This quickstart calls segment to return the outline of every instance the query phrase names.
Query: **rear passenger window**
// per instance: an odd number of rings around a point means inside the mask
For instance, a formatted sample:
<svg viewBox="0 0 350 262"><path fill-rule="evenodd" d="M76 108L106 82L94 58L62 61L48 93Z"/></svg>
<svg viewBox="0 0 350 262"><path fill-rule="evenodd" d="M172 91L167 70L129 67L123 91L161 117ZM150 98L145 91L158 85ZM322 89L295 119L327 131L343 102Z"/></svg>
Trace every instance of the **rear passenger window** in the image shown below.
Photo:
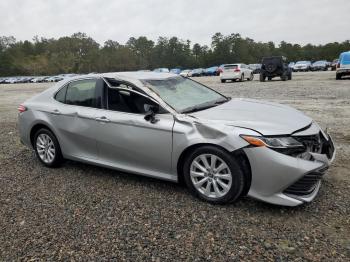
<svg viewBox="0 0 350 262"><path fill-rule="evenodd" d="M69 84L67 88L65 103L67 104L74 105L89 107L97 107L96 94L96 80L78 80L80 81L75 81Z"/></svg>

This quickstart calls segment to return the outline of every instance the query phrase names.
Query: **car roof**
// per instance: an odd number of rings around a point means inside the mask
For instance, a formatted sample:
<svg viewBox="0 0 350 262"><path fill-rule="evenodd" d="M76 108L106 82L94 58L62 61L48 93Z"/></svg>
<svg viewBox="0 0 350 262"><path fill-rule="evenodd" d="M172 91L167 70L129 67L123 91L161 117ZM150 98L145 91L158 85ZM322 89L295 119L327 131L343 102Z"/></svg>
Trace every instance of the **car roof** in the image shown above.
<svg viewBox="0 0 350 262"><path fill-rule="evenodd" d="M166 79L171 77L175 77L175 75L171 73L153 72L133 71L131 72L118 72L102 73L98 74L80 75L69 79L77 79L89 77L95 77L112 78L126 80L152 80L150 79L157 80Z"/></svg>

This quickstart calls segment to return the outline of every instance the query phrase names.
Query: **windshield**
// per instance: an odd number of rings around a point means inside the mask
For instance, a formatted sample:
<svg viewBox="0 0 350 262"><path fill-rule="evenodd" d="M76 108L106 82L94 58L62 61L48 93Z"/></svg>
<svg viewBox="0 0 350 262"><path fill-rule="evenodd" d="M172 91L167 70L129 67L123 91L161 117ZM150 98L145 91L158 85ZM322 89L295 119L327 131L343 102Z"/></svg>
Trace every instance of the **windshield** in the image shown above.
<svg viewBox="0 0 350 262"><path fill-rule="evenodd" d="M224 102L228 101L228 98L220 94L201 84L189 79L181 77L175 77L171 78L157 80L142 80L148 87L159 95L164 101L178 112L185 113L197 111L212 107Z"/></svg>
<svg viewBox="0 0 350 262"><path fill-rule="evenodd" d="M299 61L295 64L308 64L310 62L308 61Z"/></svg>
<svg viewBox="0 0 350 262"><path fill-rule="evenodd" d="M346 65L350 64L350 52L346 53L341 54L341 64L345 64Z"/></svg>

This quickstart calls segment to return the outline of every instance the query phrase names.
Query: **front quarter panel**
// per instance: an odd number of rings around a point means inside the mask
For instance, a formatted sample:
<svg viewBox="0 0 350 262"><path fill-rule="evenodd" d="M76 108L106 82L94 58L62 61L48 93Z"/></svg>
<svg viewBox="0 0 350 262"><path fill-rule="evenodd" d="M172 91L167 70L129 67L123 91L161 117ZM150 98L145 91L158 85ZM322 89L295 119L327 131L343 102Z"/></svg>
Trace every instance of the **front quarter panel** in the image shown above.
<svg viewBox="0 0 350 262"><path fill-rule="evenodd" d="M248 143L239 136L240 134L255 135L259 135L255 131L247 129L231 126L218 122L204 122L188 117L176 117L176 118L173 130L173 141L172 170L173 174L177 174L177 164L182 153L188 148L194 145L203 144L210 144L221 147L230 152L248 146Z"/></svg>

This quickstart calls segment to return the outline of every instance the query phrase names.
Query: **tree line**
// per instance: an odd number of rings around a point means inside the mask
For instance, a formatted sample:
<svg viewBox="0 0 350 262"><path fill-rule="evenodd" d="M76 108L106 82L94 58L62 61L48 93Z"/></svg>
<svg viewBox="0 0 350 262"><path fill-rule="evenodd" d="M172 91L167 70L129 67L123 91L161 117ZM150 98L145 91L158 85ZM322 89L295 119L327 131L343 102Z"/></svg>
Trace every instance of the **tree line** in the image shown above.
<svg viewBox="0 0 350 262"><path fill-rule="evenodd" d="M76 33L72 35L53 39L34 37L32 41L18 41L12 36L0 36L0 76L25 75L52 75L64 73L77 73L127 71L145 69L152 69L160 67L174 68L179 67L184 69L189 68L207 67L220 64L237 62L252 63L259 63L264 56L283 55L287 57L289 61L308 60L314 61L324 59L330 61L338 57L341 52L350 50L350 41L328 43L323 45L316 45L308 44L304 46L283 41L277 45L272 42L257 42L252 39L243 37L239 34L224 35L220 33L213 35L211 41L211 46L203 45L196 43L192 45L190 40L183 40L176 37L161 37L155 42L143 36L136 38L132 37L124 44L109 39L102 45L83 33Z"/></svg>

